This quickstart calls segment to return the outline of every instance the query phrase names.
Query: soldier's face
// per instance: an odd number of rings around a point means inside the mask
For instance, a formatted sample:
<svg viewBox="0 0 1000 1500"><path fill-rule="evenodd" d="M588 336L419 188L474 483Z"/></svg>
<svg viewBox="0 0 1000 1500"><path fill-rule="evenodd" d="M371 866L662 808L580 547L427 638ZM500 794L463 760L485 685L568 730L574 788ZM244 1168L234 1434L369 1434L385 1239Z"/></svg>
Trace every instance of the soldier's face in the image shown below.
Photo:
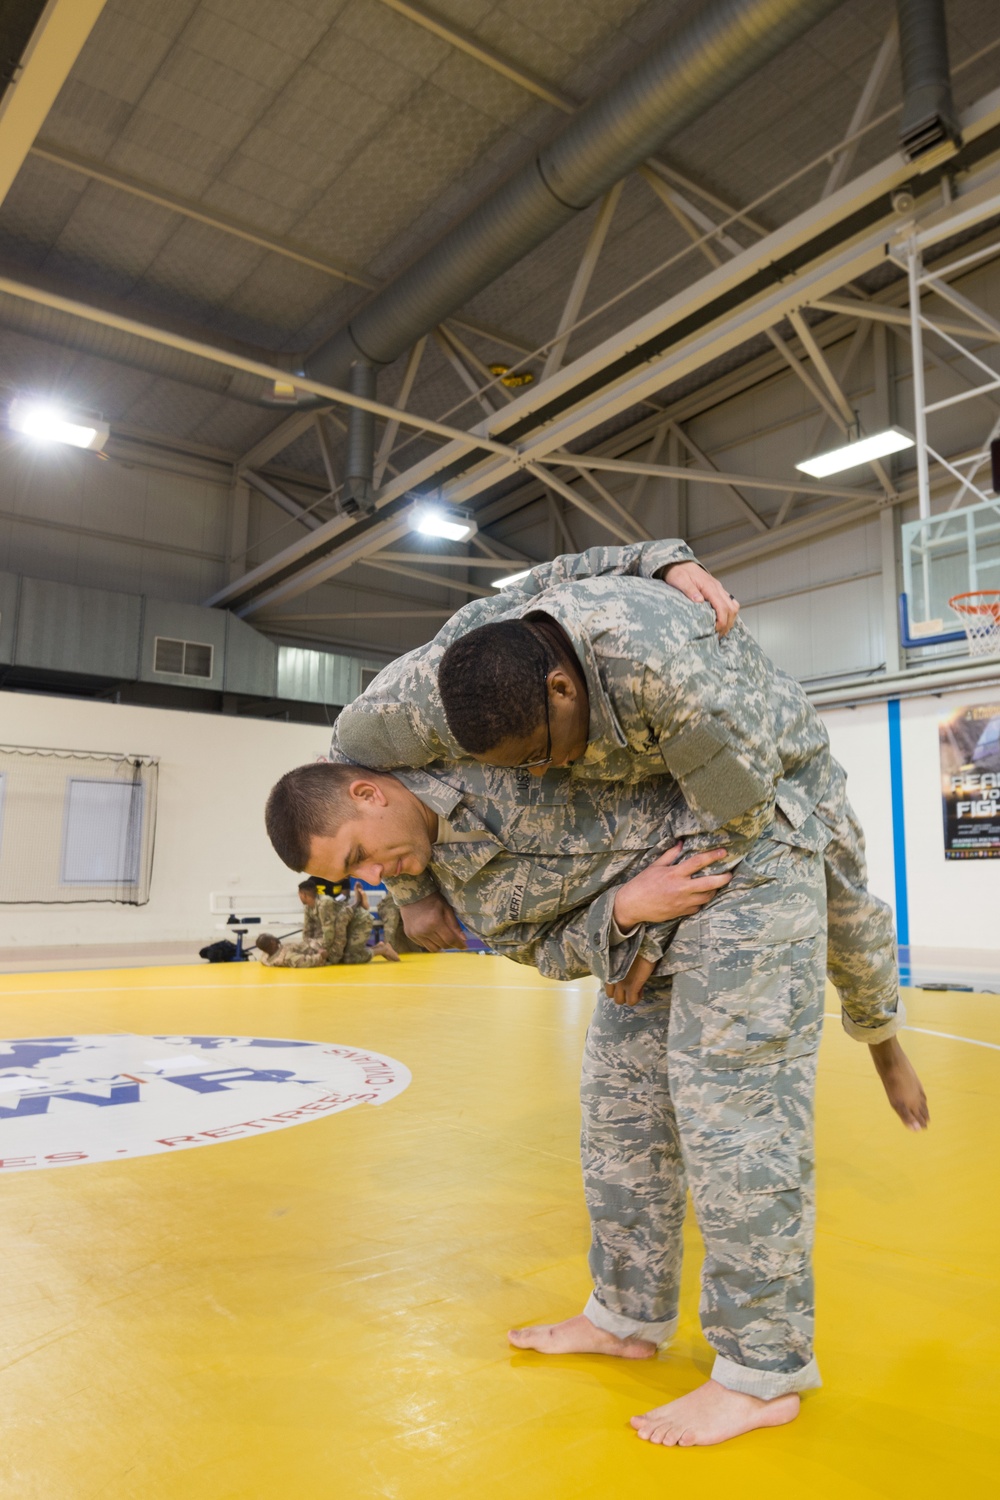
<svg viewBox="0 0 1000 1500"><path fill-rule="evenodd" d="M506 739L488 751L474 757L478 762L508 768L527 767L534 776L542 776L550 768L568 766L584 754L587 748L589 725L589 698L583 679L558 668L549 673L547 681L547 722L544 716L533 731L522 739Z"/></svg>
<svg viewBox="0 0 1000 1500"><path fill-rule="evenodd" d="M394 777L387 776L369 780L360 778L349 787L349 812L328 835L312 837L307 872L336 881L352 876L374 885L394 876L419 874L427 867L437 829L437 817Z"/></svg>

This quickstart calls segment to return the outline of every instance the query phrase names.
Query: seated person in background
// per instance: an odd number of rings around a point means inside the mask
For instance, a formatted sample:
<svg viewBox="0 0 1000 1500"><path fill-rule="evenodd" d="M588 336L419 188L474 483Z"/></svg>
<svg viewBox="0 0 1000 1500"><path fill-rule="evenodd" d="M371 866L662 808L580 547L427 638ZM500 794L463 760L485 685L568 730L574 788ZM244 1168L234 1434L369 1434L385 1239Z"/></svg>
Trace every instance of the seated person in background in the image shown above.
<svg viewBox="0 0 1000 1500"><path fill-rule="evenodd" d="M261 962L270 967L309 968L325 965L329 962L326 949L316 939L307 939L296 942L282 942L271 933L260 933L255 944Z"/></svg>
<svg viewBox="0 0 1000 1500"><path fill-rule="evenodd" d="M318 962L332 964L356 964L368 962L372 956L381 956L392 962L398 961L398 954L390 941L383 941L368 947L375 920L366 905L358 902L354 896L363 894L358 886L351 897L344 895L336 897L326 893L332 888L346 892L346 882L333 883L320 877L312 877L300 883L298 893L305 911L301 944L295 945L311 952L310 945L321 947L327 956ZM314 965L301 963L283 966L309 967Z"/></svg>
<svg viewBox="0 0 1000 1500"><path fill-rule="evenodd" d="M410 939L406 934L399 905L387 890L379 902L378 917L382 924L384 941L398 953L415 953L423 951L418 944ZM462 938L462 944L457 943L453 946L465 944Z"/></svg>
<svg viewBox="0 0 1000 1500"><path fill-rule="evenodd" d="M327 892L325 883L311 877L299 883L298 890L299 899L304 909L302 936L304 941L321 940L323 936L323 915L328 905L332 905L334 897Z"/></svg>

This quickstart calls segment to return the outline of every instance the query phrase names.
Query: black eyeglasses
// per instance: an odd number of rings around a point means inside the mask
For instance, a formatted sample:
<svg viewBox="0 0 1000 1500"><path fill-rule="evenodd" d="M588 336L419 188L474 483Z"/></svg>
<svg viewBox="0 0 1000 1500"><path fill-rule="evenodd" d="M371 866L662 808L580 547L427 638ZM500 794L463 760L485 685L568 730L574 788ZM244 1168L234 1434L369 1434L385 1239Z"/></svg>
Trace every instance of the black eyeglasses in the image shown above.
<svg viewBox="0 0 1000 1500"><path fill-rule="evenodd" d="M551 764L552 754L551 725L550 726L547 672L542 677L543 698L545 711L546 733L546 749L545 756L540 759L518 762L515 769L527 769L543 767Z"/></svg>

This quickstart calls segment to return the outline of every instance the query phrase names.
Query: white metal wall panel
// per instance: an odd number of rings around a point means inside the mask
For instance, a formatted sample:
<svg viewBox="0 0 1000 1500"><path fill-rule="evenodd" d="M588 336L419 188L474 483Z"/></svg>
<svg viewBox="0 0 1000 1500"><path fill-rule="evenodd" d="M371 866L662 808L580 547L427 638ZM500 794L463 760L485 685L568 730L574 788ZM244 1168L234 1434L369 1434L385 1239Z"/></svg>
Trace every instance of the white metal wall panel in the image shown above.
<svg viewBox="0 0 1000 1500"><path fill-rule="evenodd" d="M0 663L10 663L13 658L17 605L18 601L19 581L16 575L8 573L0 573Z"/></svg>
<svg viewBox="0 0 1000 1500"><path fill-rule="evenodd" d="M359 693L361 664L357 659L336 654L282 645L278 652L278 697L291 700L323 703L342 706L352 701Z"/></svg>
<svg viewBox="0 0 1000 1500"><path fill-rule="evenodd" d="M22 579L14 655L15 665L129 680L136 676L142 602L139 596L50 582L28 577Z"/></svg>
<svg viewBox="0 0 1000 1500"><path fill-rule="evenodd" d="M277 674L278 646L234 615L226 615L227 627L223 689L228 692L253 694L266 697L275 695L277 690Z"/></svg>

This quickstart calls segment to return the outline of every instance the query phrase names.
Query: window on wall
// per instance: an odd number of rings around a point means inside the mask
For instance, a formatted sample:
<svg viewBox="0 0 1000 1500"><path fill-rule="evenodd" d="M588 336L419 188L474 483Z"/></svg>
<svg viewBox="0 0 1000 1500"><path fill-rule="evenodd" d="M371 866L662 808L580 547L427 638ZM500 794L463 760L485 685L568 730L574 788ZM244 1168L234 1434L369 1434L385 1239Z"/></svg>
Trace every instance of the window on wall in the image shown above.
<svg viewBox="0 0 1000 1500"><path fill-rule="evenodd" d="M163 675L184 676L210 680L213 670L213 647L209 644L156 636L154 643L154 671Z"/></svg>
<svg viewBox="0 0 1000 1500"><path fill-rule="evenodd" d="M62 884L95 886L134 885L138 882L142 850L145 801L143 783L71 777L67 780L61 878Z"/></svg>

